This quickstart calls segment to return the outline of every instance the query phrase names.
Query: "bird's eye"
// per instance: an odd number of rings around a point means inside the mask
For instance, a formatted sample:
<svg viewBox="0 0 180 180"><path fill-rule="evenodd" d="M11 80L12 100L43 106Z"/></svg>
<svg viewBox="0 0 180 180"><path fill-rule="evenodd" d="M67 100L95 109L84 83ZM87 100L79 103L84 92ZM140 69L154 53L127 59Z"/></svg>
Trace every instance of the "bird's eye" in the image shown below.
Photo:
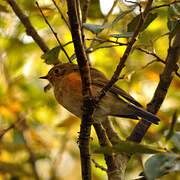
<svg viewBox="0 0 180 180"><path fill-rule="evenodd" d="M56 68L54 71L55 76L58 76L59 74L59 69Z"/></svg>

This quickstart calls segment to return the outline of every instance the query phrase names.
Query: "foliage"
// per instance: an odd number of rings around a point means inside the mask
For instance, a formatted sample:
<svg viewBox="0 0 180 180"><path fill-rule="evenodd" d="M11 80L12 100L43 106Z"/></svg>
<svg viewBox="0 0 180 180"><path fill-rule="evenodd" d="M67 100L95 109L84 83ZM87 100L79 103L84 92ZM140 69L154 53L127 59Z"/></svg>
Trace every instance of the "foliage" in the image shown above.
<svg viewBox="0 0 180 180"><path fill-rule="evenodd" d="M173 173L171 172L176 172L180 171L180 162L179 158L176 154L170 153L160 153L158 154L157 154L148 159L145 164L145 168L144 170L146 175L149 180L152 180L160 177L166 174Z"/></svg>
<svg viewBox="0 0 180 180"><path fill-rule="evenodd" d="M57 46L53 48L41 56L42 59L45 59L45 63L48 64L57 64L58 62L58 57L60 50L60 46Z"/></svg>
<svg viewBox="0 0 180 180"><path fill-rule="evenodd" d="M44 93L43 89L46 85L45 91L51 88L44 81L39 79L40 76L44 76L52 66L50 64L56 64L58 58L63 62L68 62L66 56L60 47L41 15L33 0L17 0L17 3L28 16L32 24L51 50L45 53L43 53L31 37L26 34L26 30L22 24L17 18L12 10L6 0L0 2L0 117L0 136L1 144L0 148L1 152L0 157L0 179L37 179L37 175L41 179L80 179L80 167L78 146L77 142L80 120L61 107L55 100L52 91ZM176 3L169 6L153 9L147 18L136 43L129 57L125 68L122 72L124 79L120 79L117 83L120 87L128 92L138 100L141 104L145 105L151 100L159 79L159 75L162 71L165 65L159 61L152 61L157 58L153 55L155 54L164 62L167 55L167 50L180 26L179 15L180 17L180 4ZM160 126L152 125L143 140L142 145L139 146L142 154L135 154L133 158L129 163L126 173L126 179L136 178L143 169L148 179L159 178L163 180L173 179L175 180L180 178L176 171L180 169L179 157L180 151L180 118L177 114L176 123L173 127L173 132L169 138L165 137L164 133L172 127L171 118L173 114L180 106L180 77L175 75L167 96L158 114L161 120ZM84 29L87 48L92 66L102 71L110 79L116 67L128 41L137 25L139 17L139 6L133 6L122 2L117 5L120 12L110 15L106 24L104 26L103 22L106 17L103 13L103 9L99 8L100 3L92 0L89 6L87 21L83 26L87 29ZM59 38L70 58L75 59L74 51L70 31L57 11L51 0L47 1L39 0L38 2L46 17L57 33ZM126 139L129 135L135 125L136 121L118 118L111 118L113 123L122 139ZM156 149L161 150L165 153L158 153L152 156L144 154L147 149L142 149L147 145L151 145ZM101 180L106 176L102 170L93 166L93 173L94 179ZM67 20L67 7L65 1L56 1ZM92 153L93 159L104 166L106 165L101 154ZM95 133L93 129L92 136L92 144L98 147L98 141ZM160 0L153 3L153 7L172 2ZM126 144L126 150L119 150L127 153L127 147L135 148ZM146 2L142 1L142 9L143 9ZM45 59L46 65L41 58Z"/></svg>
<svg viewBox="0 0 180 180"><path fill-rule="evenodd" d="M118 144L111 146L108 147L108 146L97 148L94 149L94 151L95 153L110 154L117 152L122 153L141 153L152 154L160 152L161 151L156 150L151 147L147 146L132 142L121 141L119 142L118 143Z"/></svg>

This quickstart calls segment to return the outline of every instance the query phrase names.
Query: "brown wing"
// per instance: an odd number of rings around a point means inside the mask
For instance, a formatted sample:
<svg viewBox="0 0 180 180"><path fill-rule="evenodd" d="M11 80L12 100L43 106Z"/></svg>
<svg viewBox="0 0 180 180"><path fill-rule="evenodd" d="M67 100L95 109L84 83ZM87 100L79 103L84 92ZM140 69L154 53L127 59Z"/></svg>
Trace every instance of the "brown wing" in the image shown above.
<svg viewBox="0 0 180 180"><path fill-rule="evenodd" d="M95 85L103 88L109 81L105 76L104 74L97 70L93 68L91 68L91 70L92 84L94 84ZM138 102L131 96L123 90L116 85L113 85L110 89L109 91L118 96L119 95L121 96L130 102L137 106L142 107L142 105Z"/></svg>

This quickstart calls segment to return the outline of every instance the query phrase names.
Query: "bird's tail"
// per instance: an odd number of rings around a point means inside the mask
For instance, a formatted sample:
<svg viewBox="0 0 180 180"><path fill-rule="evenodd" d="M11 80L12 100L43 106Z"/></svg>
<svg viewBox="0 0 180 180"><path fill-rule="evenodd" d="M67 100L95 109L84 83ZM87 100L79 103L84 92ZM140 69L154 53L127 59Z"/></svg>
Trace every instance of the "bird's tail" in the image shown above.
<svg viewBox="0 0 180 180"><path fill-rule="evenodd" d="M133 111L134 111L135 114L140 117L145 119L150 122L155 124L159 124L157 123L161 120L153 114L139 107L135 106L131 104L128 104L129 108Z"/></svg>

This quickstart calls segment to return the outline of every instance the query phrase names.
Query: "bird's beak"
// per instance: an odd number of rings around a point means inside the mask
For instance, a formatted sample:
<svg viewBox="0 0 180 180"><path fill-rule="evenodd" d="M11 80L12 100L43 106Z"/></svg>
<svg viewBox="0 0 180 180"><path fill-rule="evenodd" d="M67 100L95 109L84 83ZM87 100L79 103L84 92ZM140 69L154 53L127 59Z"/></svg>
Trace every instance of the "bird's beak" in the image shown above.
<svg viewBox="0 0 180 180"><path fill-rule="evenodd" d="M45 76L39 77L42 79L48 79L48 76L47 75Z"/></svg>

